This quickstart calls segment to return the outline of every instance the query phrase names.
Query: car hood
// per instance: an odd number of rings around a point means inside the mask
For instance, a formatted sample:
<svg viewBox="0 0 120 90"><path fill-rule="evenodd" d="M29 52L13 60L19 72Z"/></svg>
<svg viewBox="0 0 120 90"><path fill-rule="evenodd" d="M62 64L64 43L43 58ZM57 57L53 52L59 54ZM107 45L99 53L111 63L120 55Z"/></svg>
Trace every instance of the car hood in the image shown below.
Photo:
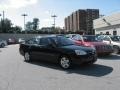
<svg viewBox="0 0 120 90"><path fill-rule="evenodd" d="M120 42L118 41L113 41L115 42L110 42L114 45L120 46Z"/></svg>
<svg viewBox="0 0 120 90"><path fill-rule="evenodd" d="M120 44L120 41L113 41L115 42Z"/></svg>
<svg viewBox="0 0 120 90"><path fill-rule="evenodd" d="M93 48L80 46L74 45L69 45L67 46L62 46L61 48L69 49L74 50L80 50L89 51L93 50Z"/></svg>

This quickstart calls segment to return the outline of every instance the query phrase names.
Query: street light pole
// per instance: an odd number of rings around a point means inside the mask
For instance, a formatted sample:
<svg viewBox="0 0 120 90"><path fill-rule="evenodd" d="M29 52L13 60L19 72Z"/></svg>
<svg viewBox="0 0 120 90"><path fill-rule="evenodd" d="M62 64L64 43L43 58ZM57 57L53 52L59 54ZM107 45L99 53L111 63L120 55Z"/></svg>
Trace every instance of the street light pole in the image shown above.
<svg viewBox="0 0 120 90"><path fill-rule="evenodd" d="M5 12L3 10L3 21L5 18Z"/></svg>
<svg viewBox="0 0 120 90"><path fill-rule="evenodd" d="M0 26L0 34L2 31L2 23ZM2 16L1 13L0 16Z"/></svg>
<svg viewBox="0 0 120 90"><path fill-rule="evenodd" d="M25 25L26 21L25 23L25 17L29 15L26 14L22 14L22 15L24 18L24 29L26 34L27 32L25 29Z"/></svg>
<svg viewBox="0 0 120 90"><path fill-rule="evenodd" d="M5 12L3 10L3 23L2 28L3 32L7 32L6 31L4 28L4 22L5 16Z"/></svg>
<svg viewBox="0 0 120 90"><path fill-rule="evenodd" d="M50 16L54 19L54 23L53 24L55 30L55 24L56 26L55 22L56 23L55 21L57 16L55 15Z"/></svg>

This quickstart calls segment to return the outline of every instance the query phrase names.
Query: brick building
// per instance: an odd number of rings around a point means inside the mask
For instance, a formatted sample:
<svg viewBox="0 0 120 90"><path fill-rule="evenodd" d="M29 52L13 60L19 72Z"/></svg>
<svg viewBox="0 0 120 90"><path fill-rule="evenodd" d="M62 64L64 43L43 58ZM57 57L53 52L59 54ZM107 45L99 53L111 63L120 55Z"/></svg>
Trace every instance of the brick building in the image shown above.
<svg viewBox="0 0 120 90"><path fill-rule="evenodd" d="M79 10L78 10L74 12L69 16L65 18L65 29L66 31L79 32L89 34L94 34L93 24L93 20L99 18L99 9L87 9L83 10L85 9L81 9Z"/></svg>

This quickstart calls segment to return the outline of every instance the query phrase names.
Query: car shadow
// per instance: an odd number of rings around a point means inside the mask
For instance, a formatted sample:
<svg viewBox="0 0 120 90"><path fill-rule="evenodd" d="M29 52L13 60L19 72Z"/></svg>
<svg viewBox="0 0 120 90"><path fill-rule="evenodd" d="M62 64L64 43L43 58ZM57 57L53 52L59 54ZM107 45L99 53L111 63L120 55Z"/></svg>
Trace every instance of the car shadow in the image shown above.
<svg viewBox="0 0 120 90"><path fill-rule="evenodd" d="M69 72L68 70L68 73L75 73L89 76L99 77L104 76L110 74L113 70L113 68L109 66L102 65L96 64L92 64L94 65L87 65L75 66L73 71L72 68Z"/></svg>
<svg viewBox="0 0 120 90"><path fill-rule="evenodd" d="M4 47L0 47L0 49L9 48L6 46Z"/></svg>
<svg viewBox="0 0 120 90"><path fill-rule="evenodd" d="M113 55L103 56L98 57L99 59L106 60L120 60L120 55L116 54L111 54Z"/></svg>
<svg viewBox="0 0 120 90"><path fill-rule="evenodd" d="M36 65L40 66L54 69L62 71L65 71L67 75L68 74L73 74L73 73L77 74L90 76L99 77L104 76L110 74L113 70L113 68L109 66L101 65L97 64L89 65L75 65L70 69L65 70L58 66L60 65L53 63L49 62L45 62L41 61L40 62L36 61L32 62L29 64Z"/></svg>

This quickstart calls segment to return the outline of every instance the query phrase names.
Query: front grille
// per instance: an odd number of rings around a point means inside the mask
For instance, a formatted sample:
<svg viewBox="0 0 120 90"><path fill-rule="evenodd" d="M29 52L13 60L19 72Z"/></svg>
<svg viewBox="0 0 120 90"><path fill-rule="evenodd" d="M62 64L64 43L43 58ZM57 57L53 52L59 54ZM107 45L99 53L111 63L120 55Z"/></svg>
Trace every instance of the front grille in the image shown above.
<svg viewBox="0 0 120 90"><path fill-rule="evenodd" d="M88 55L93 55L97 52L94 50L90 50L92 51L87 51Z"/></svg>

